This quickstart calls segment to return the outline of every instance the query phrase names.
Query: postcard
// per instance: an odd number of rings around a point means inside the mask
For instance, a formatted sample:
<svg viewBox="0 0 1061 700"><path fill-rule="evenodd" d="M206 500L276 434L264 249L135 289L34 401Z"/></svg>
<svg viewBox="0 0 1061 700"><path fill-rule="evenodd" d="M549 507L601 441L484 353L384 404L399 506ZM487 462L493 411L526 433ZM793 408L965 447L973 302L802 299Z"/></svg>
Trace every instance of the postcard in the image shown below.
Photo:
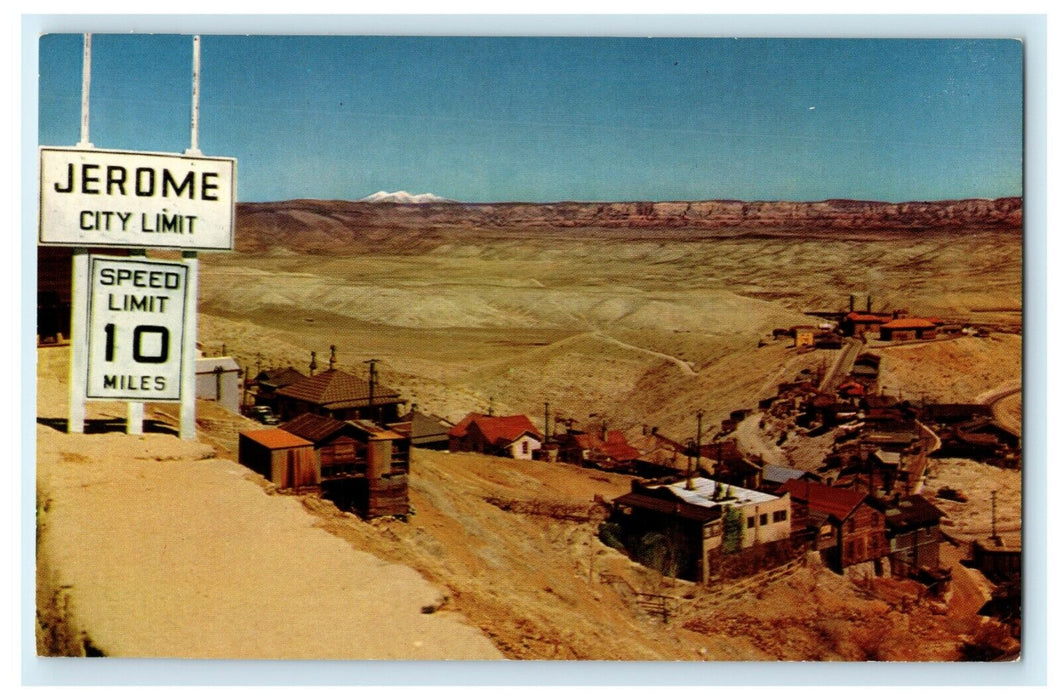
<svg viewBox="0 0 1061 700"><path fill-rule="evenodd" d="M36 479L36 654L161 659L795 661L1014 661L1022 658L1022 357L1024 322L1024 44L1013 38L769 38L57 32L39 37Z"/></svg>

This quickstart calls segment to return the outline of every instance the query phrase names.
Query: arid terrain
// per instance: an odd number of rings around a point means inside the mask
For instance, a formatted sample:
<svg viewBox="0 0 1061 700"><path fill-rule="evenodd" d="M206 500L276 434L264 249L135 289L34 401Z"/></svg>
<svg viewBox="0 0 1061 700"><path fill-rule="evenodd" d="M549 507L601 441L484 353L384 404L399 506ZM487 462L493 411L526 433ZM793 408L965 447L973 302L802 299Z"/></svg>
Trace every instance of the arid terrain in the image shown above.
<svg viewBox="0 0 1061 700"><path fill-rule="evenodd" d="M955 570L954 593L947 602L929 601L909 582L835 575L812 558L730 587L706 587L665 577L634 563L596 538L595 496L608 500L629 491L629 477L569 466L414 449L410 477L411 518L363 522L316 497L281 494L234 461L234 436L246 423L200 401L200 447L182 446L170 435L64 435L57 428L64 413L64 348L39 350L38 455L43 580L39 603L54 619L65 619L102 654L273 656L273 637L303 613L282 603L285 588L248 590L247 567L263 567L278 579L300 569L318 591L316 616L342 610L349 624L318 640L302 628L291 657L592 659L771 660L955 660L963 643L1000 635L997 626L976 614L991 588L979 573L960 566L967 542L990 532L990 492L999 491L998 529L1020 541L1020 473L962 459L932 460L925 495L944 485L968 492L968 504L937 501L950 521L944 557ZM852 225L847 233L814 228L811 235L765 229L592 225L486 229L448 220L422 229L330 214L327 226L293 205L242 205L237 253L201 256L199 339L208 353L227 352L249 371L291 365L305 372L313 350L322 365L335 344L340 368L364 376L368 359L377 359L380 381L423 410L456 421L468 412L525 413L541 427L547 401L555 416L637 433L650 426L681 440L695 434L698 409L712 430L734 409L751 407L801 370L829 364L837 351L798 352L771 330L821 321L803 312L847 310L850 295L880 311L897 309L990 329L990 334L880 349L882 383L912 399L968 403L1021 380L1021 233L1009 205L990 210L990 226L972 227L960 216L933 230L927 209L916 226ZM168 646L146 641L146 626L201 609L241 618L266 640L257 646L176 631ZM362 570L394 577L413 592L391 612L350 607ZM277 563L275 553L216 567L238 522L242 538L257 530L269 554L278 541L320 552ZM146 545L121 560L79 544L78 524L89 518L99 542L139 537ZM175 584L164 563L170 526L180 522L180 537L187 575ZM369 621L397 641L362 654L345 647ZM666 621L640 607L635 592L665 594L671 601ZM316 563L350 572L347 585L321 579ZM96 403L89 417L121 419L120 406ZM157 405L150 414L162 426L173 426L174 406ZM1019 424L1019 392L998 405Z"/></svg>

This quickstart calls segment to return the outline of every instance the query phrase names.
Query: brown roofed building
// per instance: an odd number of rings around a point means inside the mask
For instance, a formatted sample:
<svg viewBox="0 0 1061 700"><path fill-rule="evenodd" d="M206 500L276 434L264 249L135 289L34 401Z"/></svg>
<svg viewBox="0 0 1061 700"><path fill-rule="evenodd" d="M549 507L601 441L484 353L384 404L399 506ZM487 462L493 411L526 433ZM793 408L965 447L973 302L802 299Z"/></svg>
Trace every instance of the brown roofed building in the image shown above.
<svg viewBox="0 0 1061 700"><path fill-rule="evenodd" d="M936 329L940 324L924 318L898 318L879 326L880 340L889 341L929 340L936 338Z"/></svg>
<svg viewBox="0 0 1061 700"><path fill-rule="evenodd" d="M327 416L305 413L279 426L284 430L313 443L320 466L320 475L322 483L332 479L365 476L367 467L367 443L355 439L356 431L352 425Z"/></svg>
<svg viewBox="0 0 1061 700"><path fill-rule="evenodd" d="M397 421L401 399L397 391L379 385L372 385L367 381L336 369L331 369L310 377L306 377L276 390L276 407L281 416L287 419L306 412L329 416L339 420L372 419L385 423Z"/></svg>
<svg viewBox="0 0 1061 700"><path fill-rule="evenodd" d="M857 491L796 479L792 479L781 486L777 493L791 495L793 515L792 529L794 533L801 531L814 549L821 551L827 563L835 570L842 572L844 568L857 563L880 560L889 554L889 548L885 535L884 515L867 502L867 495Z"/></svg>

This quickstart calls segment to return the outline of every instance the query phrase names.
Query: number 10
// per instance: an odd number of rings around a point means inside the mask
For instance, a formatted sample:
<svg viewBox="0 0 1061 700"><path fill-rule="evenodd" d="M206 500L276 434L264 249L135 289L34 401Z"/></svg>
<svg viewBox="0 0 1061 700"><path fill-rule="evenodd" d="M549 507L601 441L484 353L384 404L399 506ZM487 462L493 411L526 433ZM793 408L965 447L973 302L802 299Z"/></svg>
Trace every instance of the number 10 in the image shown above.
<svg viewBox="0 0 1061 700"><path fill-rule="evenodd" d="M141 363L148 363L153 364L164 363L168 360L169 348L169 331L167 327L152 325L137 325L133 331L133 348L132 353L134 361ZM109 323L104 326L105 340L105 362L114 362L115 342L115 323ZM158 334L160 341L160 349L157 355L144 354L142 346L144 334Z"/></svg>

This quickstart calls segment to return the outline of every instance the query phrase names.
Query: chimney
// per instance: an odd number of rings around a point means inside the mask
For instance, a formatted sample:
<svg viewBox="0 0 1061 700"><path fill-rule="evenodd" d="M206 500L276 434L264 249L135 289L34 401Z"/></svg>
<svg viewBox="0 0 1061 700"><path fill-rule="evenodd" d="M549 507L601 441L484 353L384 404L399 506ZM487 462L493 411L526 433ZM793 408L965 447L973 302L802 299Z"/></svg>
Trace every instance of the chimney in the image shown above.
<svg viewBox="0 0 1061 700"><path fill-rule="evenodd" d="M850 293L849 298L849 309L850 313L855 311L855 295Z"/></svg>
<svg viewBox="0 0 1061 700"><path fill-rule="evenodd" d="M608 431L606 419L602 421L601 436L602 442L607 442L608 438Z"/></svg>
<svg viewBox="0 0 1061 700"><path fill-rule="evenodd" d="M337 363L336 350L336 346L331 344L330 349L329 370L334 370Z"/></svg>
<svg viewBox="0 0 1061 700"><path fill-rule="evenodd" d="M316 351L311 351L311 359L309 367L310 376L313 376L317 368L316 355Z"/></svg>
<svg viewBox="0 0 1061 700"><path fill-rule="evenodd" d="M871 296L867 294L866 310L867 314L872 312Z"/></svg>

